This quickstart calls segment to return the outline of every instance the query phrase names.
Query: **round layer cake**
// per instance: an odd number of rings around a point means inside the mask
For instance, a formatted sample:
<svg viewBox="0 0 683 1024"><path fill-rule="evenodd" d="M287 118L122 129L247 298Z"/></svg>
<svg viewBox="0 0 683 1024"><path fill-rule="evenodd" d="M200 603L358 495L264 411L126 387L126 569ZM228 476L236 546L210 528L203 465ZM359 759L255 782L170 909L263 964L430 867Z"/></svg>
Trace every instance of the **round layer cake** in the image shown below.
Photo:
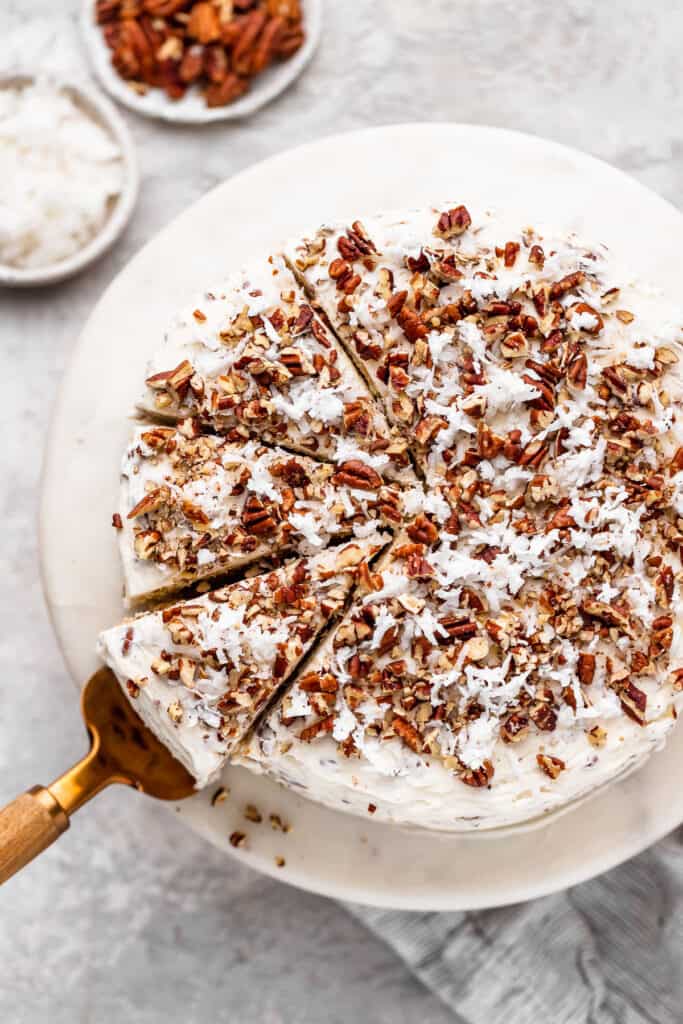
<svg viewBox="0 0 683 1024"><path fill-rule="evenodd" d="M606 248L447 202L436 207L325 226L204 293L175 322L151 364L138 407L145 420L126 454L118 527L130 600L165 597L201 579L206 590L227 570L268 574L294 556L305 575L321 551L354 541L360 551L333 614L319 615L298 659L223 745L221 713L246 689L229 624L179 644L177 623L189 605L179 599L167 620L177 624L147 650L144 614L126 624L124 650L107 641L102 648L133 701L153 682L144 719L165 736L174 728L174 750L221 749L214 774L227 761L246 765L333 807L401 824L456 831L521 823L584 797L640 764L673 726L683 684L683 642L679 623L683 490L679 360L683 315L652 288L615 273ZM286 611L275 602L270 612L275 636ZM211 728L200 712L211 696Z"/></svg>

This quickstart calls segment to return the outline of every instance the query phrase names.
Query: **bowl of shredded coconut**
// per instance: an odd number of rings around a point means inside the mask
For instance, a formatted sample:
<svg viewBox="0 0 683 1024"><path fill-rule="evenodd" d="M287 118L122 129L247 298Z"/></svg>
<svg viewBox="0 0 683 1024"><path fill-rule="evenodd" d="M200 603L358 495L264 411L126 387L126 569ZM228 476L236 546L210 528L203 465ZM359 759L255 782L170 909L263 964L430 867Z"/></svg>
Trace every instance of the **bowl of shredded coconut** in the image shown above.
<svg viewBox="0 0 683 1024"><path fill-rule="evenodd" d="M102 255L121 234L131 215L137 197L139 178L133 143L128 129L110 102L84 83L76 85L52 78L15 76L0 78L0 286L34 286L53 283L74 275Z"/></svg>

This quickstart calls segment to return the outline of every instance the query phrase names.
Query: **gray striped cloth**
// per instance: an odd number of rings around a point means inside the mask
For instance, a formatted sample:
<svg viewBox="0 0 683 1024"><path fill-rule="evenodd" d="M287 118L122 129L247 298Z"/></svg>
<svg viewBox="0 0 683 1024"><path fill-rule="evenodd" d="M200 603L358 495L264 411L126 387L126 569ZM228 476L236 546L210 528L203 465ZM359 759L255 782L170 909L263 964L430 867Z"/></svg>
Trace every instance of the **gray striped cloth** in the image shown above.
<svg viewBox="0 0 683 1024"><path fill-rule="evenodd" d="M413 913L348 906L351 913L385 941L407 965L452 1011L457 1024L681 1024L683 1020L683 827L646 852L606 874L560 894L524 904L476 912Z"/></svg>

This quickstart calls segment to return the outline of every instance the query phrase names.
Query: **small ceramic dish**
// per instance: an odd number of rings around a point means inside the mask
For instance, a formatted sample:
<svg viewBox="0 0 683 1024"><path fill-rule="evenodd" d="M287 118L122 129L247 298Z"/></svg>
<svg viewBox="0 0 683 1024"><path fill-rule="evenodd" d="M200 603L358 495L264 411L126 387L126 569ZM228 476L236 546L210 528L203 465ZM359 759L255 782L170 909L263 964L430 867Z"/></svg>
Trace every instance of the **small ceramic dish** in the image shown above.
<svg viewBox="0 0 683 1024"><path fill-rule="evenodd" d="M191 87L181 100L172 100L160 89L152 89L141 95L116 73L111 63L111 52L104 39L101 28L95 21L95 0L84 0L81 13L81 28L93 70L103 87L113 98L135 112L148 117L181 124L202 124L242 118L250 115L275 98L296 80L310 60L320 39L322 20L322 0L302 0L306 37L303 45L290 59L272 66L251 81L248 92L238 100L224 107L208 108L197 87Z"/></svg>
<svg viewBox="0 0 683 1024"><path fill-rule="evenodd" d="M49 285L75 275L98 259L119 237L129 221L136 202L139 189L139 175L137 159L133 141L129 130L111 102L85 83L73 83L65 81L59 83L81 108L103 128L119 148L123 165L123 185L120 194L110 200L108 216L101 228L87 244L69 257L45 266L22 268L0 262L0 286L19 287L35 287ZM0 90L32 83L32 77L28 75L0 76Z"/></svg>

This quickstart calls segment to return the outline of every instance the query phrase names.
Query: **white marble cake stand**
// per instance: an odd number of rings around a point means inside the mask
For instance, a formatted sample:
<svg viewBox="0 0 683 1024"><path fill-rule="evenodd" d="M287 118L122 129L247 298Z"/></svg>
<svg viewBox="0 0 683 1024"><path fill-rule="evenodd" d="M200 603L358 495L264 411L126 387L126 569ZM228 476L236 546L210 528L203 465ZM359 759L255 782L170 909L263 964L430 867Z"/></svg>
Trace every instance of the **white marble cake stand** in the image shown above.
<svg viewBox="0 0 683 1024"><path fill-rule="evenodd" d="M99 630L119 620L122 612L120 573L111 516L116 503L119 461L131 425L126 420L139 388L146 359L157 344L169 315L196 290L288 237L329 218L354 217L380 209L435 202L442 198L501 209L514 207L525 221L549 222L609 243L621 264L658 283L675 296L680 288L682 217L673 207L612 167L570 149L535 138L496 129L450 124L423 124L379 128L333 137L278 155L243 172L209 193L152 240L115 279L88 320L62 384L49 436L44 475L40 524L44 586L56 631L73 678L79 685L97 666L93 643ZM683 730L677 729L666 748L633 775L571 811L536 828L468 838L411 832L324 809L240 768L225 772L231 797L212 809L209 790L174 808L181 820L230 854L261 871L313 891L358 902L409 909L474 909L529 899L578 883L639 852L683 821L683 791L678 778L683 757ZM268 815L274 811L294 826L287 836L269 827ZM243 820L244 804L254 803L265 816L260 826ZM235 828L249 833L247 847L234 851L228 839ZM275 856L285 856L286 866L276 867Z"/></svg>

